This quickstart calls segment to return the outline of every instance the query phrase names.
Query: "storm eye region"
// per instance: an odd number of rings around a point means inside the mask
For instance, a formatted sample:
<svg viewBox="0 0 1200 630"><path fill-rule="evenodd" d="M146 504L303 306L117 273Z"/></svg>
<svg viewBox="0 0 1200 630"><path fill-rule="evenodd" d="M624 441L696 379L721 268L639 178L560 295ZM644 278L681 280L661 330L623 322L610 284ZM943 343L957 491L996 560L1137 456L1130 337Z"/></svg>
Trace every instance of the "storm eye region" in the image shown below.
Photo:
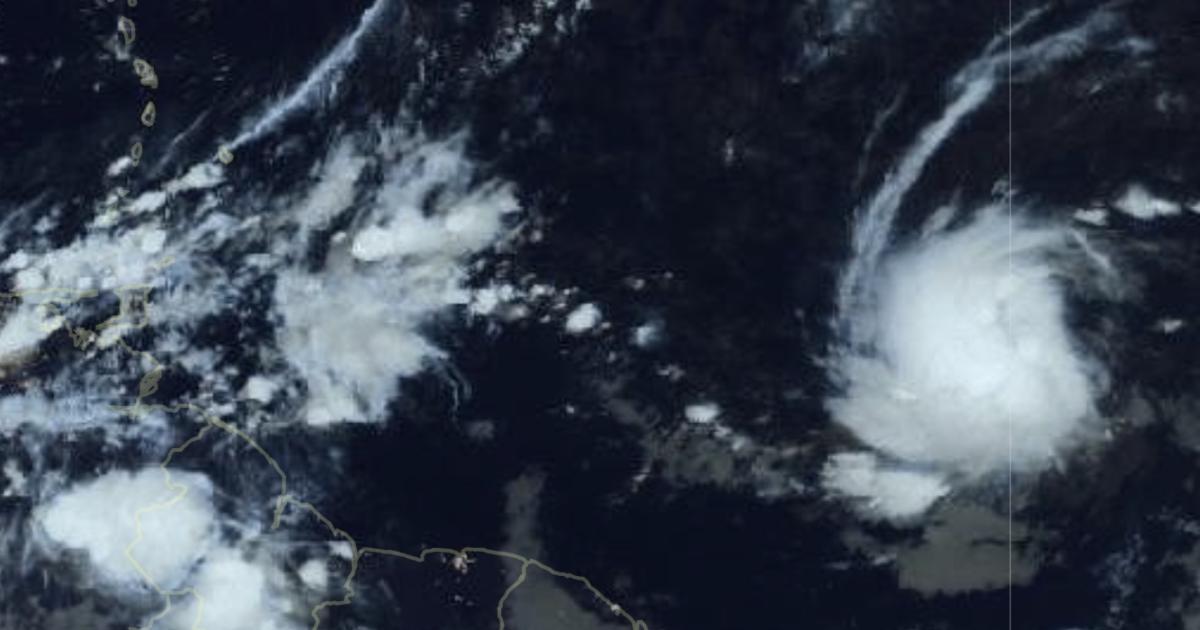
<svg viewBox="0 0 1200 630"><path fill-rule="evenodd" d="M905 500L900 514L884 511L889 518L918 514L951 489L949 479L973 481L1001 471L1033 472L1051 464L1060 451L1088 434L1103 380L1103 367L1085 353L1069 331L1064 281L1070 269L1060 263L1074 252L1075 242L1069 229L1010 215L996 205L979 210L964 227L932 230L890 256L864 282L859 299L842 316L841 336L832 352L831 362L838 393L826 402L832 418L873 451L862 458L832 458L824 470L826 486L880 507L888 502L872 494L883 486L903 494L903 484L874 477L903 470L911 490L925 501Z"/></svg>

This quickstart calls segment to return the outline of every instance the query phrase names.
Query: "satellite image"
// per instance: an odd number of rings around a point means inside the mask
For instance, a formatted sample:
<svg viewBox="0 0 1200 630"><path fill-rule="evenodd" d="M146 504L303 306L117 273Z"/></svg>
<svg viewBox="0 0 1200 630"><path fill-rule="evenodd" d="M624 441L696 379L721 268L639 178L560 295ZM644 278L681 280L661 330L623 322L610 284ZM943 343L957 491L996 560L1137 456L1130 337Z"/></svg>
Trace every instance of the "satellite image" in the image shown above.
<svg viewBox="0 0 1200 630"><path fill-rule="evenodd" d="M0 1L0 630L1200 630L1200 16L1195 0L69 0Z"/></svg>

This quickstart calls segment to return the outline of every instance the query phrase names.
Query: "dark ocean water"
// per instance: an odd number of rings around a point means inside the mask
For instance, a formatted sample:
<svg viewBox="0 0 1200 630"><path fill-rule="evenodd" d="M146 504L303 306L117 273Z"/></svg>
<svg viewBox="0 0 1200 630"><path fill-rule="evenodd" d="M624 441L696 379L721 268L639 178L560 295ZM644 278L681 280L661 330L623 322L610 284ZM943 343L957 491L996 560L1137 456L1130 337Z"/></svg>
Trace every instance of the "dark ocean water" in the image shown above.
<svg viewBox="0 0 1200 630"><path fill-rule="evenodd" d="M229 171L250 198L289 194L337 140L398 118L435 136L468 128L467 152L485 176L511 182L524 209L546 237L482 256L471 282L529 277L602 303L611 332L575 343L538 315L503 323L444 313L423 327L449 356L443 367L403 380L384 422L264 431L261 440L306 492L362 543L404 548L511 545L511 483L530 474L543 480L532 525L545 563L586 577L653 630L782 628L937 629L1193 628L1196 623L1197 459L1187 426L1195 422L1196 326L1169 337L1147 333L1165 313L1192 323L1200 316L1200 283L1193 272L1200 219L1155 224L1112 213L1104 238L1121 244L1116 263L1139 277L1131 298L1115 307L1072 293L1072 318L1084 343L1104 358L1113 384L1100 404L1112 417L1135 418L1111 441L1026 484L1019 506L1038 571L1026 584L931 595L898 587L888 552L921 541L921 530L864 523L818 490L821 461L854 438L832 426L824 401L833 387L821 362L830 346L837 280L848 259L855 213L925 126L947 107L946 82L1017 15L1045 10L1025 39L1056 31L1097 10L1095 2L1006 3L677 0L593 0L585 12L562 0L512 64L483 64L504 24L530 19L532 3L395 1L325 98L238 153ZM104 169L136 137L145 142L144 164L118 179L133 191L147 189L203 160L279 95L296 86L357 22L367 3L139 1L137 54L153 62L162 86L151 94L121 64L98 56L122 8L117 3L7 2L0 7L0 191L9 253L46 208L59 209L52 241L65 245L84 232L94 203L107 190ZM970 208L992 201L1000 178L1036 216L1060 218L1117 195L1131 179L1183 203L1200 196L1200 4L1173 1L1110 3L1129 31L1154 49L1140 58L1114 45L1080 55L1037 77L1002 86L934 155L899 211L897 240L908 239L936 208L950 202ZM363 602L333 612L327 627L488 628L495 624L494 604L512 581L512 569L484 560L469 579L374 560L364 563ZM205 346L228 347L218 367L257 369L262 356L245 341L274 335L270 278L191 328ZM725 474L675 475L688 461L727 461L691 441L678 409L699 397L718 400L733 429L760 445L795 446L792 455L769 461L733 457ZM78 433L43 466L71 479L147 456L138 446L103 447L104 436ZM269 473L215 454L183 465L208 472L234 506L242 496L270 500L258 481ZM72 603L92 588L70 576L13 588L0 621L22 629L15 592L37 592L45 609ZM163 380L161 400L204 398L204 380L180 370ZM667 322L661 342L635 351L620 332L647 321ZM804 489L774 497L758 484L759 465ZM27 519L32 503L4 497L0 518ZM136 113L149 96L160 111L153 129L140 129ZM984 484L974 498L1000 506L1001 486ZM282 425L301 413L295 404L271 407ZM555 627L549 607L542 622L513 621L514 628ZM20 435L0 438L4 453L20 451ZM583 592L572 594L586 611L603 608ZM309 265L319 267L329 243L317 243ZM66 360L47 343L48 371ZM660 376L667 364L684 370L682 380ZM239 218L270 210L244 202Z"/></svg>

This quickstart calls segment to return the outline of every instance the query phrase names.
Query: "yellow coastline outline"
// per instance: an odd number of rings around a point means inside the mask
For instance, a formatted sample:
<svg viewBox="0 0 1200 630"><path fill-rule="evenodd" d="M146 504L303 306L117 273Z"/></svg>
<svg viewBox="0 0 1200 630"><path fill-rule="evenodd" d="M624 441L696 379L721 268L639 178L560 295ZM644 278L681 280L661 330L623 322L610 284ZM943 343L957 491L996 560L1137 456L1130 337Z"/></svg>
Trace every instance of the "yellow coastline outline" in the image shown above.
<svg viewBox="0 0 1200 630"><path fill-rule="evenodd" d="M139 379L138 394L133 404L112 408L136 419L149 412L191 412L203 419L204 424L195 434L169 450L158 465L162 473L164 486L174 493L170 497L134 510L135 535L123 548L123 556L152 591L163 599L163 608L134 630L150 630L171 612L176 598L191 597L197 606L190 630L202 630L206 599L192 587L171 590L160 586L132 553L144 538L142 519L145 514L170 509L185 498L189 490L187 486L174 481L169 467L173 460L217 429L247 445L267 463L279 479L280 490L275 499L271 530L279 529L285 509L292 505L307 512L336 538L344 540L351 547L350 566L342 585L342 598L324 600L311 607L312 630L319 630L325 609L352 604L355 593L354 581L362 558L370 555L401 559L422 565L431 556L449 556L466 561L472 553L520 562L518 577L507 587L498 601L495 610L498 630L506 630L504 608L508 599L526 580L531 566L554 577L580 583L612 613L622 618L634 630L649 630L646 622L633 616L602 592L586 577L556 569L536 559L501 549L470 546L458 548L429 547L414 555L397 549L369 546L361 547L353 536L338 527L312 503L301 500L288 493L288 476L275 459L254 438L238 427L192 403L146 404L145 399L153 395L166 368L150 353L133 348L123 339L126 332L150 325L150 294L154 288L148 284L135 284L103 290L59 288L52 287L0 293L0 299L20 300L36 294L59 295L35 307L49 310L106 293L117 296L120 303L119 312L91 329L73 326L60 311L45 329L50 333L61 326L67 330L75 347L81 351L100 340L100 333L108 329L117 329L116 338L109 341L152 365ZM141 57L132 57L131 66L143 87L157 91L159 79L152 65ZM137 38L135 21L125 15L119 15L117 31L127 51L131 51ZM154 126L157 111L153 100L146 100L139 121L147 128ZM135 166L143 156L143 144L135 138L128 154ZM228 165L234 157L226 146L219 146L215 160ZM151 267L159 272L173 261L167 257ZM127 0L127 7L136 8L137 0Z"/></svg>
<svg viewBox="0 0 1200 630"><path fill-rule="evenodd" d="M132 405L112 407L134 419L153 411L170 413L191 412L204 420L203 426L189 438L170 449L158 465L163 475L164 486L173 492L170 498L140 507L134 512L135 534L123 549L124 557L150 589L164 600L163 608L135 630L149 630L172 611L176 598L191 597L197 603L191 630L201 630L206 601L194 588L167 589L159 585L132 553L144 537L142 518L146 514L171 508L186 497L189 487L173 480L170 468L171 462L216 429L239 440L260 456L274 472L279 481L271 527L272 531L279 529L286 508L293 506L309 513L335 538L344 540L351 548L349 571L342 584L343 597L320 601L310 609L311 630L319 630L325 609L351 604L355 593L354 581L362 558L370 555L401 559L420 564L435 555L466 559L475 554L516 561L521 564L518 576L507 588L497 602L496 615L498 630L505 630L504 608L508 599L526 580L531 566L554 577L580 583L611 612L620 617L634 630L648 630L647 624L628 613L624 608L608 597L584 576L556 569L536 559L501 549L472 546L458 548L431 547L414 554L391 548L363 546L311 503L297 498L288 492L288 476L273 456L245 431L192 403L148 404L144 400L156 393L165 366L150 353L132 347L124 340L124 333L150 326L150 284L134 284L102 291L49 288L0 293L0 298L19 299L36 294L59 296L36 306L49 309L107 293L117 295L120 305L118 313L96 325L94 330L71 326L62 315L58 315L77 349L82 350L99 339L98 331L113 328L123 329L112 343L150 364L139 380L137 397ZM168 257L155 266L160 270L172 261Z"/></svg>

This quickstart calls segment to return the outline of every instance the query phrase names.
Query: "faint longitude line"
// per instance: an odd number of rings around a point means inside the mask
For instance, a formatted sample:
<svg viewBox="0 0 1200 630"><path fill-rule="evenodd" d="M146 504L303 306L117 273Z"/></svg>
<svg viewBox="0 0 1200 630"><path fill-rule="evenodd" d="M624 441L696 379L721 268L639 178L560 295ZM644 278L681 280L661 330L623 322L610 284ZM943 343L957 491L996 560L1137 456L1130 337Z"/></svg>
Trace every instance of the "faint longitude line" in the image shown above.
<svg viewBox="0 0 1200 630"><path fill-rule="evenodd" d="M1013 156L1013 56L1012 39L1014 35L1013 26L1013 0L1009 0L1007 8L1008 12L1007 47L1007 143L1007 189L1005 190L1008 225L1008 244L1007 271L1010 283L1012 281L1013 249L1013 197L1015 188L1014 181ZM1013 597L1014 591L1013 574L1014 547L1013 526L1014 507L1013 494L1013 470L1014 466L1013 443L1013 412L1011 408L1008 413L1007 432L1008 469L1007 474L1007 514L1008 518L1007 539L1007 571L1008 575L1007 610L1008 630L1013 630L1014 618Z"/></svg>

